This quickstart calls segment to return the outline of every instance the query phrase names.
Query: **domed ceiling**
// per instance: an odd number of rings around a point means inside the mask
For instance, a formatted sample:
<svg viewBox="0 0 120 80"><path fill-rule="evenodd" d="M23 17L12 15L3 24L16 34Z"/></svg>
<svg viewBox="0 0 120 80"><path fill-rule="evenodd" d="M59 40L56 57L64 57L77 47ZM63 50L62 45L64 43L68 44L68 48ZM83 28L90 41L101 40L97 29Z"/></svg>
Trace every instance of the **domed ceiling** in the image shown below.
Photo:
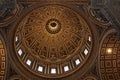
<svg viewBox="0 0 120 80"><path fill-rule="evenodd" d="M103 40L100 52L99 63L100 63L99 66L100 76L102 80L119 80L120 78L120 41L118 37L116 36L117 34L118 33L115 32L111 33L104 37L106 38Z"/></svg>
<svg viewBox="0 0 120 80"><path fill-rule="evenodd" d="M43 6L33 10L28 13L20 22L18 26L15 34L14 45L17 57L22 65L32 73L36 74L38 76L51 78L55 78L64 77L71 74L82 67L85 64L89 57L91 52L92 46L92 35L89 27L84 19L75 11L67 7L58 5L46 5L48 6Z"/></svg>

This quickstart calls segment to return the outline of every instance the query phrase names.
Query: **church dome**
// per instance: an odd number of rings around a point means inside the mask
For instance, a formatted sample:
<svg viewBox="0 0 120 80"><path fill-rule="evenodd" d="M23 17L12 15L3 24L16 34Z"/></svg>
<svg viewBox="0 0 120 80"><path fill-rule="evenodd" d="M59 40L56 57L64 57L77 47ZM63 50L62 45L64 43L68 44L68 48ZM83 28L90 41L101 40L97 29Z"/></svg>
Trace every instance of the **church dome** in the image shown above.
<svg viewBox="0 0 120 80"><path fill-rule="evenodd" d="M77 70L84 66L85 63L87 63L87 61L91 53L92 45L92 34L90 29L87 23L82 17L82 16L75 11L70 8L64 6L56 5L49 5L45 6L42 6L40 7L30 11L20 22L17 28L14 38L14 45L17 57L22 65L29 71L34 74L42 77L55 78L64 77L73 73Z"/></svg>

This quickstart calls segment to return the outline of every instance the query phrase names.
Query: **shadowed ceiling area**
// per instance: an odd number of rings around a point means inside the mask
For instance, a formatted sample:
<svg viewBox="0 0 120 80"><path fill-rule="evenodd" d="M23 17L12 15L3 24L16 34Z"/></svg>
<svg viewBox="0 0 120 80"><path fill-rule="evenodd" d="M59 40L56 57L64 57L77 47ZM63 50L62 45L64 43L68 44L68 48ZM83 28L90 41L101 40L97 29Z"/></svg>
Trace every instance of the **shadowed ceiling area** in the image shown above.
<svg viewBox="0 0 120 80"><path fill-rule="evenodd" d="M119 16L119 9L114 8L120 8L118 0L110 1L112 0L54 0L1 0L0 3L0 80L120 80L120 70L119 72L120 65L120 57L119 59L120 51L120 27Z"/></svg>

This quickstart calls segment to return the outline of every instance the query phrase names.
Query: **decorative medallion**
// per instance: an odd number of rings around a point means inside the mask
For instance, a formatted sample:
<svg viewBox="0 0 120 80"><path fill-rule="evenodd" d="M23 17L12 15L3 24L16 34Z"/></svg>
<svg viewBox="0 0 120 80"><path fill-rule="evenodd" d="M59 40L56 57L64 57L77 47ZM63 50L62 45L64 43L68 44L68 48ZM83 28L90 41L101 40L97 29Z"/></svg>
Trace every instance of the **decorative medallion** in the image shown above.
<svg viewBox="0 0 120 80"><path fill-rule="evenodd" d="M100 9L96 9L88 8L88 11L90 18L92 22L98 25L101 25L99 26L105 28L105 26L107 26L111 25L111 22L108 20Z"/></svg>
<svg viewBox="0 0 120 80"><path fill-rule="evenodd" d="M7 7L3 8L5 10L0 11L3 13L0 13L0 27L3 27L7 26L11 23L15 21L17 16L18 16L20 9L18 5L15 6L15 4L13 8L5 8ZM6 5L8 5L7 2L6 0Z"/></svg>
<svg viewBox="0 0 120 80"><path fill-rule="evenodd" d="M90 55L90 54L92 47L92 35L90 30L89 27L86 22L78 13L71 9L67 7L58 5L49 5L47 6L43 6L33 10L26 15L20 22L16 31L14 42L15 50L16 50L16 54L19 60L22 64L26 68L33 73L39 76L44 77L51 78L55 78L64 77L71 74L82 67L87 60Z"/></svg>

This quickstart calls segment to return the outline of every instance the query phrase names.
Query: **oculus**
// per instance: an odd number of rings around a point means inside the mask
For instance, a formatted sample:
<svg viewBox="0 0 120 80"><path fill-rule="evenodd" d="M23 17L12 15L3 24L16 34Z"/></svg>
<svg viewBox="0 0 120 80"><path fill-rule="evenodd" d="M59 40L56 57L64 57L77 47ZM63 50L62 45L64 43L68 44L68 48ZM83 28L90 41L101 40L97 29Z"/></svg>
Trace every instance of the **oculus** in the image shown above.
<svg viewBox="0 0 120 80"><path fill-rule="evenodd" d="M61 24L59 20L58 22L58 20L53 18L53 19L48 20L45 27L46 27L46 29L49 33L54 34L58 33L61 29Z"/></svg>

